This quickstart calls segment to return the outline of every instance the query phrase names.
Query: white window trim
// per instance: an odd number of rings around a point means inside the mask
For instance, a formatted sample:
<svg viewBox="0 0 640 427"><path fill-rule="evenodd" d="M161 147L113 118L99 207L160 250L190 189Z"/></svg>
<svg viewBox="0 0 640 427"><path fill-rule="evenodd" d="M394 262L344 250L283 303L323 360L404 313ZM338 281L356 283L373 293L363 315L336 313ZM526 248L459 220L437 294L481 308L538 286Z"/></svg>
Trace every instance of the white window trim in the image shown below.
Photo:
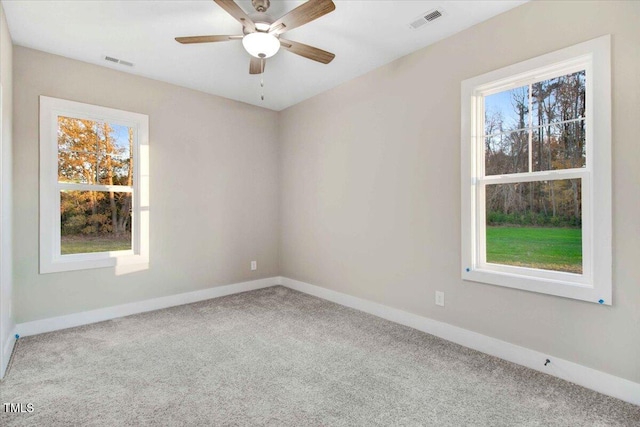
<svg viewBox="0 0 640 427"><path fill-rule="evenodd" d="M612 260L611 113L611 70L610 35L595 39L478 76L461 82L461 162L462 252L461 263L463 280L490 284L582 300L607 305L612 305ZM587 92L586 135L587 163L585 168L562 171L547 171L523 174L502 175L512 182L563 178L582 178L583 190L583 275L484 263L485 252L478 237L479 230L484 230L484 211L478 202L479 181L484 167L484 155L478 156L478 150L484 150L483 123L477 123L483 108L482 96L505 90L524 80L539 81L566 71L586 68L587 78ZM485 185L492 177L482 177Z"/></svg>
<svg viewBox="0 0 640 427"><path fill-rule="evenodd" d="M95 268L114 267L122 265L145 264L149 263L149 144L148 116L142 114L43 96L40 96L40 274ZM118 124L133 128L136 139L134 146L133 190L132 217L132 250L78 254L60 255L60 191L69 185L58 182L58 143L57 139L58 119L60 115L64 116ZM86 190L99 190L132 191L128 186L86 185ZM74 185L72 189L81 189L82 185Z"/></svg>

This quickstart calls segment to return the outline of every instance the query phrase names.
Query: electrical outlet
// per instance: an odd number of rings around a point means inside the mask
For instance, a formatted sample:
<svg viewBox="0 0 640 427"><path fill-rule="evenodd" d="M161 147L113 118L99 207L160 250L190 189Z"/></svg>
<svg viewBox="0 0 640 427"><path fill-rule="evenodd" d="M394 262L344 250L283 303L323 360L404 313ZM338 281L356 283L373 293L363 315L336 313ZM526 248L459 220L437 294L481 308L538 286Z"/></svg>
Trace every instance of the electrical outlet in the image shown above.
<svg viewBox="0 0 640 427"><path fill-rule="evenodd" d="M251 271L253 271L257 270L257 261L251 261Z"/></svg>
<svg viewBox="0 0 640 427"><path fill-rule="evenodd" d="M444 292L438 291L436 291L435 294L435 304L439 306L443 306L444 308L445 303L444 296Z"/></svg>

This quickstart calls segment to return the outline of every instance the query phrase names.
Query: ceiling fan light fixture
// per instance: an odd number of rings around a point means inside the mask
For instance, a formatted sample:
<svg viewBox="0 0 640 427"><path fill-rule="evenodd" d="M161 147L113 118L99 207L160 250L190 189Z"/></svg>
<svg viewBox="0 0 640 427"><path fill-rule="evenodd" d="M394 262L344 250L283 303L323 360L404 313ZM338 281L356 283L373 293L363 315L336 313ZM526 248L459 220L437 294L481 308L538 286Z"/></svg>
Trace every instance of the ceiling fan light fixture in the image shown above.
<svg viewBox="0 0 640 427"><path fill-rule="evenodd" d="M276 36L262 32L254 32L244 36L242 40L243 45L246 51L251 55L258 58L268 58L276 54L280 47L280 43Z"/></svg>

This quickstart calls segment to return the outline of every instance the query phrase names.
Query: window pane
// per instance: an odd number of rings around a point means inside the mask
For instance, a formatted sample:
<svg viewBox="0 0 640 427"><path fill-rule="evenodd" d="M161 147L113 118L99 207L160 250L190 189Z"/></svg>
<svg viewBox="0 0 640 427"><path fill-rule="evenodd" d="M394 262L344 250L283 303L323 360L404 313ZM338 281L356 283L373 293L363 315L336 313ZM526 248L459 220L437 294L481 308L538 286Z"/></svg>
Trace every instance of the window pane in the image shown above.
<svg viewBox="0 0 640 427"><path fill-rule="evenodd" d="M105 138L104 148L102 152L99 167L99 178L101 184L133 186L133 159L131 150L133 145L133 129L125 126L117 125L102 125L102 130L103 134L109 136Z"/></svg>
<svg viewBox="0 0 640 427"><path fill-rule="evenodd" d="M67 151L59 150L58 155L58 178L59 182L68 182L90 184L96 183L96 172L97 157L95 153L87 152Z"/></svg>
<svg viewBox="0 0 640 427"><path fill-rule="evenodd" d="M562 180L486 185L486 262L491 263L582 274L581 182L579 178L570 180Z"/></svg>
<svg viewBox="0 0 640 427"><path fill-rule="evenodd" d="M126 126L58 116L58 159L59 181L64 182L73 182L91 184L126 185L133 186L133 161L132 156L133 136L133 129Z"/></svg>
<svg viewBox="0 0 640 427"><path fill-rule="evenodd" d="M578 72L539 82L532 85L533 123L534 126L550 123L571 120L585 116L585 70Z"/></svg>
<svg viewBox="0 0 640 427"><path fill-rule="evenodd" d="M132 194L121 192L81 191L60 191L61 225L61 254L73 254L125 250L132 250L131 229L131 222Z"/></svg>
<svg viewBox="0 0 640 427"><path fill-rule="evenodd" d="M512 89L484 97L485 115L485 135L490 135L502 132L511 131L518 129L522 129L529 126L529 86L524 86Z"/></svg>
<svg viewBox="0 0 640 427"><path fill-rule="evenodd" d="M96 182L97 164L97 155L99 140L95 130L95 122L88 120L84 120L66 117L62 116L58 116L58 163L59 181L92 184Z"/></svg>
<svg viewBox="0 0 640 427"><path fill-rule="evenodd" d="M528 131L518 131L505 134L494 135L485 138L485 175L495 175L528 172L528 140L529 136Z"/></svg>
<svg viewBox="0 0 640 427"><path fill-rule="evenodd" d="M543 126L534 130L533 135L532 147L533 153L533 171L539 171L578 168L585 167L586 161L585 126L584 119L579 121L552 125Z"/></svg>

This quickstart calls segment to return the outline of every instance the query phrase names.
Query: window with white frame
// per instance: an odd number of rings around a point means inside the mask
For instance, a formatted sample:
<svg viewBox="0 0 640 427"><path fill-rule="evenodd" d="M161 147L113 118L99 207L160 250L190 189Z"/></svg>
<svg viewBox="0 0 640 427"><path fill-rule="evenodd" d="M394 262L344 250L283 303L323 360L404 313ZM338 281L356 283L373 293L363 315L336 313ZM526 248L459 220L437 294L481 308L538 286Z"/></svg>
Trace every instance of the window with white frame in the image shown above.
<svg viewBox="0 0 640 427"><path fill-rule="evenodd" d="M143 263L148 263L149 210L148 191L148 116L141 114L65 100L40 96L40 273L45 273Z"/></svg>
<svg viewBox="0 0 640 427"><path fill-rule="evenodd" d="M462 279L521 289L610 305L612 301L611 279L611 117L610 36L606 36L466 80L462 84Z"/></svg>

